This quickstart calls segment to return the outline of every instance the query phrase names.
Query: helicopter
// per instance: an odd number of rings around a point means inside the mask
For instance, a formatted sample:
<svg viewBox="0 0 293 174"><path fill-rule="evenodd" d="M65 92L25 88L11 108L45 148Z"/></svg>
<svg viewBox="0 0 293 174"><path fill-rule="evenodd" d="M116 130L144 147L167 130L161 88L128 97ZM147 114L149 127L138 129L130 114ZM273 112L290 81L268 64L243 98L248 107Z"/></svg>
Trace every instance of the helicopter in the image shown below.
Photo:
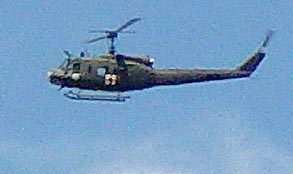
<svg viewBox="0 0 293 174"><path fill-rule="evenodd" d="M125 29L141 20L140 18L133 18L121 26L114 30L90 30L91 33L105 33L102 36L88 40L87 43L93 43L107 39L110 43L107 54L94 57L86 56L85 53L81 52L80 56L74 56L67 51L63 51L67 56L62 64L56 69L48 71L47 76L50 83L60 86L60 90L64 88L76 88L80 91L77 92L70 90L64 94L65 97L76 100L105 101L112 101L123 102L131 97L120 94L127 91L140 90L157 86L179 85L183 84L203 82L221 80L241 78L247 78L255 71L266 55L266 49L273 34L273 30L269 30L266 34L264 39L254 53L245 61L234 69L155 69L153 66L155 59L147 56L132 56L116 53L115 41L120 33L133 33L129 31L125 31ZM95 91L102 91L111 92L111 95L105 95L99 94ZM93 93L85 93L81 91L93 91Z"/></svg>

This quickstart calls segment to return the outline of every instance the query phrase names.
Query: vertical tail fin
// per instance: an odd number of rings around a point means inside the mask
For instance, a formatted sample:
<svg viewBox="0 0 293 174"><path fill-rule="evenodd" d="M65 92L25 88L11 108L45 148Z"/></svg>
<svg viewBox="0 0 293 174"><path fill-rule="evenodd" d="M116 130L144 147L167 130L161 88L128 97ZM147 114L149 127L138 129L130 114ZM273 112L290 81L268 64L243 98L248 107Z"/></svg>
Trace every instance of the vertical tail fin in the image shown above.
<svg viewBox="0 0 293 174"><path fill-rule="evenodd" d="M266 53L265 52L269 42L271 39L274 33L274 31L273 30L269 30L266 35L264 40L263 40L261 44L257 50L257 52L253 54L250 58L236 69L238 71L244 71L249 72L251 73L255 71L258 66L264 58Z"/></svg>

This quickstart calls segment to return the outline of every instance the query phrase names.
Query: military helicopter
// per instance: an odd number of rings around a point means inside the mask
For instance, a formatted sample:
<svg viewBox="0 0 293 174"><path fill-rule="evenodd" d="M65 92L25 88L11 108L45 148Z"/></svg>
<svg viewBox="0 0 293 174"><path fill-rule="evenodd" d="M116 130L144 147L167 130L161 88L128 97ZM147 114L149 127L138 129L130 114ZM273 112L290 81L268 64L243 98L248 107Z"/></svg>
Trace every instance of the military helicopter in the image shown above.
<svg viewBox="0 0 293 174"><path fill-rule="evenodd" d="M104 33L105 35L86 41L89 43L94 43L101 40L108 39L110 43L108 54L95 57L91 57L87 56L82 52L79 57L73 56L67 51L64 52L67 56L63 63L56 69L47 72L48 79L52 84L60 86L60 90L64 88L79 88L78 93L70 90L63 95L69 99L80 100L116 101L123 102L130 98L130 96L125 96L121 94L122 92L136 90L140 90L157 86L168 85L176 85L201 82L230 79L243 78L249 77L254 72L265 56L265 50L273 34L272 30L268 31L265 38L255 52L243 63L234 69L157 69L153 68L154 59L149 57L137 57L126 55L116 53L114 42L120 33L130 33L129 31L125 31L126 28L141 20L140 18L134 18L129 21L115 30L89 30L93 33ZM112 95L102 95L95 92L97 91L103 91L112 92ZM94 91L94 93L85 93L80 91L83 90Z"/></svg>

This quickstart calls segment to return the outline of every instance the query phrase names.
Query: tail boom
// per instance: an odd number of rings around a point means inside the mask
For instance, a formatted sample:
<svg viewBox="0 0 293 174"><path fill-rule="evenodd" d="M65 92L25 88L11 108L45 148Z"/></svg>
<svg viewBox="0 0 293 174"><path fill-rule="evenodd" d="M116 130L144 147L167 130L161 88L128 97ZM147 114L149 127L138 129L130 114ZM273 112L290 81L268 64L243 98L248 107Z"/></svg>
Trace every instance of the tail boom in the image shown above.
<svg viewBox="0 0 293 174"><path fill-rule="evenodd" d="M256 52L251 56L242 64L235 69L229 70L225 70L221 69L217 70L195 69L191 70L181 69L165 69L153 70L153 79L155 85L178 85L186 83L192 83L210 81L230 79L241 78L249 77L257 68L261 62L262 62L266 55L265 50L273 34L273 30L270 30L261 44L258 48Z"/></svg>
<svg viewBox="0 0 293 174"><path fill-rule="evenodd" d="M195 83L211 81L230 79L241 78L247 77L251 74L250 73L246 71L225 70L214 70L196 69L192 70L174 69L164 69L160 70L153 70L155 71L154 76L155 74L154 80L155 78L155 85L178 85L188 83Z"/></svg>

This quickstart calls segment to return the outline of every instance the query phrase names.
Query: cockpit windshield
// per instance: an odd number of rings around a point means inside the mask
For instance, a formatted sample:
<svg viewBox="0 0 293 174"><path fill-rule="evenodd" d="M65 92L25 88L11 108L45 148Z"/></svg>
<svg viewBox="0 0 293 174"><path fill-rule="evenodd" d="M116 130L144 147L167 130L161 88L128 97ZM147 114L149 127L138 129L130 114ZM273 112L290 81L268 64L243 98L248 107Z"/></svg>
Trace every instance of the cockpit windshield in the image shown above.
<svg viewBox="0 0 293 174"><path fill-rule="evenodd" d="M67 69L65 68L68 67L69 61L68 59L64 59L64 60L60 66L58 68L63 70Z"/></svg>
<svg viewBox="0 0 293 174"><path fill-rule="evenodd" d="M76 72L80 71L81 65L79 60L77 59L65 59L59 67L59 69L66 70L71 70L75 72Z"/></svg>

